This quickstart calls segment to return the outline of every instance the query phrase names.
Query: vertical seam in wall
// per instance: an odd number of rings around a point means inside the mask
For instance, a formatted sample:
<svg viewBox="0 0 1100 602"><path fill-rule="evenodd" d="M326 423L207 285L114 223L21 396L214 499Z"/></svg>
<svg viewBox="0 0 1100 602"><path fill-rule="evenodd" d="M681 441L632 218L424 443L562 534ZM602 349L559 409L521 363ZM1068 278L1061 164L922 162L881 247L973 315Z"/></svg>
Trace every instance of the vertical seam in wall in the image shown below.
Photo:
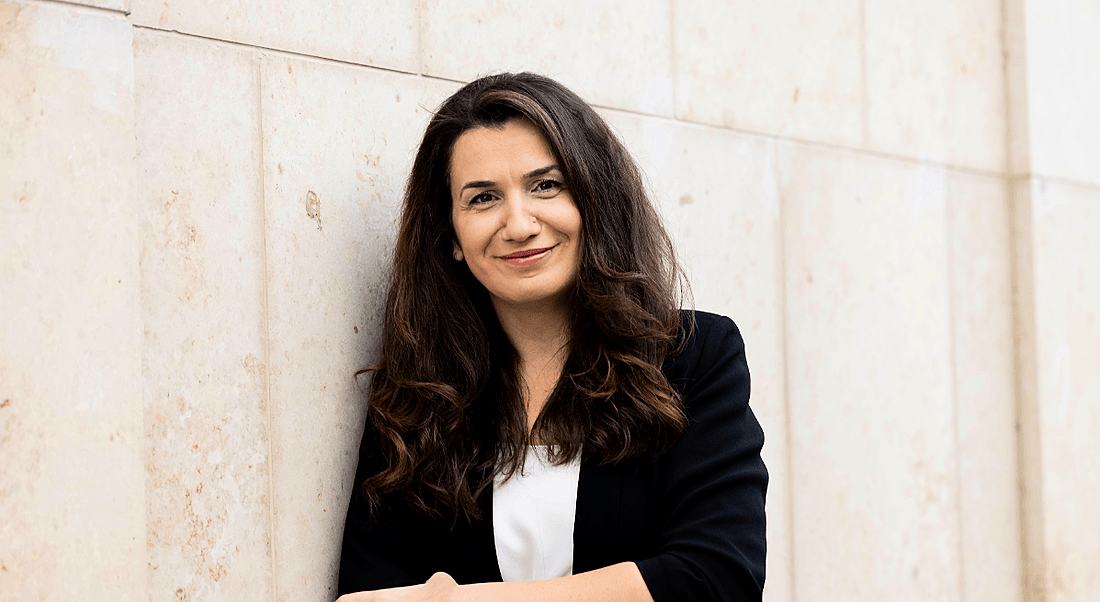
<svg viewBox="0 0 1100 602"><path fill-rule="evenodd" d="M947 244L946 263L949 346L948 350L950 382L952 405L952 430L954 446L955 498L958 564L959 568L958 579L959 599L966 602L966 557L965 553L962 490L963 485L961 465L962 451L960 433L960 405L957 362L958 356L957 342L958 318L956 310L955 261L956 251L954 243L955 228L953 226L953 205L950 190L950 174L945 172L945 192L944 196L946 240Z"/></svg>
<svg viewBox="0 0 1100 602"><path fill-rule="evenodd" d="M781 191L780 165L779 158L779 142L772 139L773 159L773 175L775 179L776 203L778 210L778 229L779 297L781 322L780 328L783 375L783 394L785 433L787 480L786 504L787 502L788 568L787 582L791 602L796 601L795 576L794 485L794 469L791 428L790 379L788 332L788 315L786 258L785 205Z"/></svg>
<svg viewBox="0 0 1100 602"><path fill-rule="evenodd" d="M1023 402L1022 371L1025 367L1021 353L1022 331L1020 265L1020 233L1018 229L1018 215L1019 209L1013 167L1015 162L1013 141L1017 134L1013 121L1012 88L1013 78L1010 56L1013 51L1011 47L1009 2L1014 0L1001 0L1001 29L1002 65L1005 125L1005 152L1004 179L1008 204L1010 268L1010 289L1012 297L1013 335L1013 398L1015 426L1016 482L1018 517L1020 573L1018 584L1018 600L1029 600L1028 581L1030 574L1030 561L1028 549L1029 538L1024 491L1027 485L1023 444ZM1030 175L1030 164L1025 171Z"/></svg>
<svg viewBox="0 0 1100 602"><path fill-rule="evenodd" d="M271 358L269 294L268 280L269 276L267 228L268 220L266 186L264 171L263 112L263 70L264 56L261 52L257 57L257 110L258 120L260 192L261 196L261 230L263 299L265 384L264 396L267 423L268 467L269 551L271 567L271 589L273 602L278 600L277 589L276 527L274 507L275 499L274 474L274 440L271 392Z"/></svg>
<svg viewBox="0 0 1100 602"><path fill-rule="evenodd" d="M1020 248L1030 244L1030 218L1025 226L1022 222L1020 200L1015 185L1009 185L1008 190L1011 243L1010 247L1012 271L1011 283L1012 289L1013 315L1015 393L1014 400L1015 412L1016 456L1018 520L1021 568L1019 600L1030 600L1032 591L1037 589L1031 582L1031 539L1042 534L1032 533L1027 516L1029 500L1038 494L1033 489L1029 491L1028 482L1029 470L1024 452L1024 441L1027 437L1025 421L1031 419L1032 415L1025 416L1025 397L1034 393L1025 386L1028 378L1023 372L1032 368L1032 362L1024 362L1022 346L1034 342L1025 336L1023 323L1033 317L1033 313L1025 309L1022 288L1025 283L1021 273L1021 264L1025 261L1032 261L1031 257L1022 257L1024 253L1030 253L1030 249ZM1045 599L1041 595L1036 599ZM1033 484L1036 489L1040 484Z"/></svg>
<svg viewBox="0 0 1100 602"><path fill-rule="evenodd" d="M869 103L868 80L867 53L866 0L860 0L859 7L860 64L861 74L861 125L862 147L867 149L869 142Z"/></svg>

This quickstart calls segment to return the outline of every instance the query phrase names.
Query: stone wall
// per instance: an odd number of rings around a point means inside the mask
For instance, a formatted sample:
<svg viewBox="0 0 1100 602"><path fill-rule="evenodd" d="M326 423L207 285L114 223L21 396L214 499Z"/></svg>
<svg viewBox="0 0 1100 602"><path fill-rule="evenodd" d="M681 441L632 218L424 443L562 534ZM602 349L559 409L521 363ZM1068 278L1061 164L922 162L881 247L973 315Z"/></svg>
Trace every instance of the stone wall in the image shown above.
<svg viewBox="0 0 1100 602"><path fill-rule="evenodd" d="M363 394L351 375L375 356L388 260L410 157L433 107L467 80L494 71L528 69L556 77L596 105L630 147L649 179L691 277L695 307L729 315L743 328L753 377L753 406L767 433L769 549L766 601L837 600L1076 601L1100 590L1100 462L1100 236L1100 4L1095 0L772 0L562 0L360 0L355 2L154 0L0 1L0 600L323 601L334 600L339 542L364 415Z"/></svg>

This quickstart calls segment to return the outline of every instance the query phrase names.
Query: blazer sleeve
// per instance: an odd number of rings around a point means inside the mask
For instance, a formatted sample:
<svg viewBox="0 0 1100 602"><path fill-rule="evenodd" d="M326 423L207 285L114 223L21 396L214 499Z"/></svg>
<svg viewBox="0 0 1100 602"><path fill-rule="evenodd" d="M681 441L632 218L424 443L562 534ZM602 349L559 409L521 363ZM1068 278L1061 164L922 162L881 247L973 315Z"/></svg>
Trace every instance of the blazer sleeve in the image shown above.
<svg viewBox="0 0 1100 602"><path fill-rule="evenodd" d="M360 487L365 479L381 470L382 462L376 431L368 419L359 454L359 459L350 502L345 523L340 563L338 590L340 594L418 584L423 582L418 557L414 552L419 550L417 531L410 519L399 511L400 505L383 503L372 513Z"/></svg>
<svg viewBox="0 0 1100 602"><path fill-rule="evenodd" d="M750 382L742 337L731 319L707 314L695 336L700 340L684 349L683 360L696 363L683 380L683 398L689 424L679 440L659 459L661 488L658 554L636 563L655 602L692 601L761 601L765 575L765 495L769 477L760 455L764 439L762 429L749 407Z"/></svg>

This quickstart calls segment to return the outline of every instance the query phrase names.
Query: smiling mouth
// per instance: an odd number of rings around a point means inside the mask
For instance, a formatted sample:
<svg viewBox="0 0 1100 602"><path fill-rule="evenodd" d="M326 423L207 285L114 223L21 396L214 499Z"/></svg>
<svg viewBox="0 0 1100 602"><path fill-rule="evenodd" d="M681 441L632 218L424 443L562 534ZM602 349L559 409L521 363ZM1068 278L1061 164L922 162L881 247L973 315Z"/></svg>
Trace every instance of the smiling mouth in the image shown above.
<svg viewBox="0 0 1100 602"><path fill-rule="evenodd" d="M538 261L545 257L554 247L543 248L521 251L500 257L514 265L527 265Z"/></svg>

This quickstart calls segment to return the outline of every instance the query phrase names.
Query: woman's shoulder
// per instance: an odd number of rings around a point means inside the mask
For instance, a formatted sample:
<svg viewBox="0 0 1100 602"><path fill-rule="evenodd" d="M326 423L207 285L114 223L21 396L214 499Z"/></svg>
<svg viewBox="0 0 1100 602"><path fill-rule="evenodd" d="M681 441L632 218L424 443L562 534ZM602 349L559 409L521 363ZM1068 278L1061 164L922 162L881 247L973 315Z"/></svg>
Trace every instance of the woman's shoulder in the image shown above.
<svg viewBox="0 0 1100 602"><path fill-rule="evenodd" d="M699 404L710 405L709 400L739 407L748 404L750 381L743 340L737 325L728 317L703 311L681 310L681 318L683 326L678 350L664 363L663 370L669 382L681 393L685 409L693 414L703 411Z"/></svg>
<svg viewBox="0 0 1100 602"><path fill-rule="evenodd" d="M681 309L680 313L683 329L686 333L706 335L714 331L720 334L739 333L738 328L732 319L726 316L699 310Z"/></svg>
<svg viewBox="0 0 1100 602"><path fill-rule="evenodd" d="M664 372L669 381L675 384L686 379L720 360L724 355L744 356L744 344L739 330L733 320L726 316L698 310L681 310L681 331L674 352L665 363Z"/></svg>

